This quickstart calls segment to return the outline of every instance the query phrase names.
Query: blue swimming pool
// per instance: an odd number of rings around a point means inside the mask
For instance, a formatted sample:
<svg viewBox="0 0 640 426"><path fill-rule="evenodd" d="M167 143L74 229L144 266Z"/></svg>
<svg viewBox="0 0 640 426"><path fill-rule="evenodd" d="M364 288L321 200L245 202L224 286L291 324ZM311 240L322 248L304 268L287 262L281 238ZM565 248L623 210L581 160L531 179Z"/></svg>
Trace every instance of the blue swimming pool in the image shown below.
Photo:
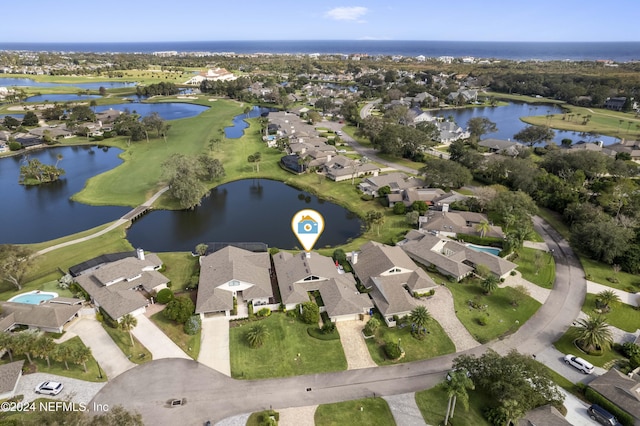
<svg viewBox="0 0 640 426"><path fill-rule="evenodd" d="M466 244L466 246L476 251L489 253L498 256L502 249L498 248L485 246L480 246L472 244Z"/></svg>
<svg viewBox="0 0 640 426"><path fill-rule="evenodd" d="M25 293L15 296L8 300L10 302L38 305L48 300L58 297L58 294L54 292L49 292L33 291L31 292Z"/></svg>

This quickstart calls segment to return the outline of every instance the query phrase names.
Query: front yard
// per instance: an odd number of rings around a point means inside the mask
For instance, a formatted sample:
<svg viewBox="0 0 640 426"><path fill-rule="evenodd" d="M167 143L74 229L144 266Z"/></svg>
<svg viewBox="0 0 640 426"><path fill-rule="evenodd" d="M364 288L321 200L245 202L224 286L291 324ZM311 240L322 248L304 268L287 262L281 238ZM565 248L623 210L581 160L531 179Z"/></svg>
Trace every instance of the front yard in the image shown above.
<svg viewBox="0 0 640 426"><path fill-rule="evenodd" d="M383 398L377 397L342 402L330 404L323 404L318 407L315 413L314 420L316 426L366 425L377 425L384 426L396 424L388 404Z"/></svg>
<svg viewBox="0 0 640 426"><path fill-rule="evenodd" d="M514 263L518 264L517 270L521 272L523 278L541 287L549 289L553 287L555 276L555 262L552 254L540 250L529 248L523 248L518 251L518 257L512 260Z"/></svg>
<svg viewBox="0 0 640 426"><path fill-rule="evenodd" d="M128 332L111 327L103 322L102 321L102 326L114 342L127 357L132 362L136 364L141 364L152 360L152 354L148 349L139 342L137 338L133 337L134 346L131 346L131 339Z"/></svg>
<svg viewBox="0 0 640 426"><path fill-rule="evenodd" d="M201 331L194 335L189 335L184 332L183 324L179 324L172 320L167 319L162 311L161 311L149 317L156 326L157 326L175 343L188 355L195 360L197 360L199 355L201 340Z"/></svg>
<svg viewBox="0 0 640 426"><path fill-rule="evenodd" d="M623 359L623 356L612 349L605 351L600 355L589 355L580 350L574 343L575 338L574 338L572 333L575 327L570 327L568 331L557 341L554 344L555 348L565 354L570 354L581 357L596 366L602 367L609 366L608 364L619 359Z"/></svg>
<svg viewBox="0 0 640 426"><path fill-rule="evenodd" d="M633 333L640 328L640 312L629 305L620 302L612 305L610 311L603 314L606 318L607 323L615 327L631 333ZM584 305L583 304L582 311L586 313L591 313L596 310L596 303L597 295L589 293L587 293Z"/></svg>
<svg viewBox="0 0 640 426"><path fill-rule="evenodd" d="M252 348L247 341L246 334L255 321L243 321L235 324L231 323L229 340L231 371L232 377L244 379L257 379L311 374L346 370L347 362L341 345L340 340L320 340L310 336L307 331L309 325L285 314L274 312L272 315L259 321L267 327L269 335L263 345L257 348Z"/></svg>
<svg viewBox="0 0 640 426"><path fill-rule="evenodd" d="M425 391L416 392L415 399L424 419L428 424L435 425L441 425L445 418L449 399L443 385L442 384ZM456 425L470 425L479 426L490 425L483 415L483 410L489 405L490 401L482 393L475 391L469 391L469 411L465 410L463 405L459 401L456 407L454 416L451 420L451 424Z"/></svg>

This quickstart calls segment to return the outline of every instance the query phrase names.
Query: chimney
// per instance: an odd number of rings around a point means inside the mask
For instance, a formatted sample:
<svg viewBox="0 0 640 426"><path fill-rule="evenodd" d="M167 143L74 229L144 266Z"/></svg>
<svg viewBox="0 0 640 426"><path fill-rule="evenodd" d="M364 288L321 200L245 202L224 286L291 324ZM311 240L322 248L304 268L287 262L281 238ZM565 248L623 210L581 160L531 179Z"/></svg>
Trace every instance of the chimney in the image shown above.
<svg viewBox="0 0 640 426"><path fill-rule="evenodd" d="M357 263L358 259L358 253L354 251L353 253L352 251L351 261L352 265L355 265Z"/></svg>
<svg viewBox="0 0 640 426"><path fill-rule="evenodd" d="M142 248L138 248L136 251L137 257L140 260L145 260L145 256L144 251Z"/></svg>
<svg viewBox="0 0 640 426"><path fill-rule="evenodd" d="M332 158L331 154L328 154L327 157L327 162L330 162Z"/></svg>

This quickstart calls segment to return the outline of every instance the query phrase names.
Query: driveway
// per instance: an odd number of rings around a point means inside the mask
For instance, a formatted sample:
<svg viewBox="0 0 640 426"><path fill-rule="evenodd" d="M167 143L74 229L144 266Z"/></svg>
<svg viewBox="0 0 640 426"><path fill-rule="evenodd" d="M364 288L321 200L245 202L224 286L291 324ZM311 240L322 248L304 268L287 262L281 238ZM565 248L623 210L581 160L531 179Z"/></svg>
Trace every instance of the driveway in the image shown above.
<svg viewBox="0 0 640 426"><path fill-rule="evenodd" d="M230 377L229 327L229 322L227 318L222 316L205 318L202 322L201 343L201 347L198 359L199 362Z"/></svg>
<svg viewBox="0 0 640 426"><path fill-rule="evenodd" d="M591 420L587 412L587 408L591 405L582 401L573 395L568 393L563 388L559 388L560 392L565 396L564 406L566 407L567 411L565 418L568 421L574 426L591 426L599 424L595 421Z"/></svg>
<svg viewBox="0 0 640 426"><path fill-rule="evenodd" d="M154 360L165 358L179 358L192 359L181 349L148 318L143 315L136 316L137 322L137 326L133 329L132 333L152 354Z"/></svg>
<svg viewBox="0 0 640 426"><path fill-rule="evenodd" d="M335 323L339 333L341 342L348 365L347 369L355 369L373 367L377 366L371 357L364 339L361 333L366 321L352 320L354 321L340 321Z"/></svg>
<svg viewBox="0 0 640 426"><path fill-rule="evenodd" d="M88 404L91 400L106 384L106 382L95 383L46 373L35 373L24 375L20 378L15 394L24 396L23 402L31 402L37 398L44 397L59 400L66 400L78 404ZM64 387L62 391L57 396L43 395L39 395L35 393L35 388L39 383L50 380L62 383Z"/></svg>
<svg viewBox="0 0 640 426"><path fill-rule="evenodd" d="M620 302L633 306L640 306L640 293L631 293L590 281L587 281L587 292L597 294L603 291L608 290L612 291L617 294L620 298Z"/></svg>
<svg viewBox="0 0 640 426"><path fill-rule="evenodd" d="M96 319L91 317L84 317L79 320L68 327L67 331L77 334L86 346L90 347L93 355L108 378L112 379L135 366L124 354L107 333Z"/></svg>

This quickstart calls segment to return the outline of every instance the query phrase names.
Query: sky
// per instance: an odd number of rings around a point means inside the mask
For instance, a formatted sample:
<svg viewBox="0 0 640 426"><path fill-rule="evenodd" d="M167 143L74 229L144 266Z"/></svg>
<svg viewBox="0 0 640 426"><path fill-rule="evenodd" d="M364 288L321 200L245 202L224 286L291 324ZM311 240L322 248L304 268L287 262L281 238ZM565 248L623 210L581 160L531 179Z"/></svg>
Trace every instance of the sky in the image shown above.
<svg viewBox="0 0 640 426"><path fill-rule="evenodd" d="M459 0L451 2L440 0L347 0L341 1L231 0L190 0L182 2L161 0L112 0L106 1L68 0L31 0L26 3L13 1L3 2L0 30L0 50L2 42L104 42L256 40L436 40L459 41L640 41L638 22L640 15L640 0L538 0L534 1L512 0Z"/></svg>

